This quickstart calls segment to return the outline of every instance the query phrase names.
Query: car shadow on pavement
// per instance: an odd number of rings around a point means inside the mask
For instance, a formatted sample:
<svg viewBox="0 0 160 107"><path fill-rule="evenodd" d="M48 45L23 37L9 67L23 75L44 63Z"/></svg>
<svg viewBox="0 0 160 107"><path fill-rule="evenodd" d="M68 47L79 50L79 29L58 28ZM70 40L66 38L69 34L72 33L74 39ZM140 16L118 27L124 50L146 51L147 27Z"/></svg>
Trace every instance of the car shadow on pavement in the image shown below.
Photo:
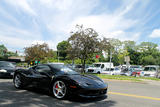
<svg viewBox="0 0 160 107"><path fill-rule="evenodd" d="M73 97L69 99L65 100L59 100L51 96L49 92L46 90L35 88L27 88L23 90L19 90L14 87L12 83L12 81L7 81L3 82L0 82L0 106L5 107L33 107L31 106L38 107L50 107L57 106L61 107L82 106L100 106L111 107L115 105L117 103L114 101L110 100L105 97L97 98L87 98Z"/></svg>

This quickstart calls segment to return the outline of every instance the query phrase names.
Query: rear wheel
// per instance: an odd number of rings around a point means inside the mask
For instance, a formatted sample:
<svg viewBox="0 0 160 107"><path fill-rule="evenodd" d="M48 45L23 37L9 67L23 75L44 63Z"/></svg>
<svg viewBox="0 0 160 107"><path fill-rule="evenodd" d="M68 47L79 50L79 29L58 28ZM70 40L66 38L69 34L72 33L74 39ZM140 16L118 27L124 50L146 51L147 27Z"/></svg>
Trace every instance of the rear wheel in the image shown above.
<svg viewBox="0 0 160 107"><path fill-rule="evenodd" d="M66 98L67 94L67 88L66 84L62 81L60 80L58 80L54 82L52 89L53 95L58 99L62 99Z"/></svg>
<svg viewBox="0 0 160 107"><path fill-rule="evenodd" d="M16 74L13 80L14 84L15 87L19 89L23 88L23 84L21 75L20 74Z"/></svg>
<svg viewBox="0 0 160 107"><path fill-rule="evenodd" d="M97 74L100 74L100 71L98 71Z"/></svg>

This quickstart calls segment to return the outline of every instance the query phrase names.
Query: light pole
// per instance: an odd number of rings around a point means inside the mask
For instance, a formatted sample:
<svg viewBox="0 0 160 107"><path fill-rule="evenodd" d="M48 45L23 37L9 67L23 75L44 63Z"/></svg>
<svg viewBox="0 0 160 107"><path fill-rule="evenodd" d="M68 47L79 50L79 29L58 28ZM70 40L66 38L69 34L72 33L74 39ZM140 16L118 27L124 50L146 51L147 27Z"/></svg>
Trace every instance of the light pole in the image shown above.
<svg viewBox="0 0 160 107"><path fill-rule="evenodd" d="M111 71L111 67L112 55L112 51L110 49L110 67L109 71Z"/></svg>

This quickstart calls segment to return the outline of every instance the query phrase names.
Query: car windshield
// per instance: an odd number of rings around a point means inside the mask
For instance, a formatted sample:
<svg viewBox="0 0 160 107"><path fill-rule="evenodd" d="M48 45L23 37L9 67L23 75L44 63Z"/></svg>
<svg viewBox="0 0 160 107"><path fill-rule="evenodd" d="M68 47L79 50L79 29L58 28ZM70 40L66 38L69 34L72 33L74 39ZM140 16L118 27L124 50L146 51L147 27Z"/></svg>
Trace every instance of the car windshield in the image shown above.
<svg viewBox="0 0 160 107"><path fill-rule="evenodd" d="M13 67L11 68L15 67L12 63L8 62L0 62L0 67Z"/></svg>
<svg viewBox="0 0 160 107"><path fill-rule="evenodd" d="M94 67L100 67L102 65L100 64L94 64Z"/></svg>
<svg viewBox="0 0 160 107"><path fill-rule="evenodd" d="M145 66L144 71L156 71L156 68L154 67L146 67Z"/></svg>
<svg viewBox="0 0 160 107"><path fill-rule="evenodd" d="M64 74L74 75L78 74L80 74L74 71L68 67L62 64L51 64L51 66L53 69L57 69L59 73L60 72Z"/></svg>

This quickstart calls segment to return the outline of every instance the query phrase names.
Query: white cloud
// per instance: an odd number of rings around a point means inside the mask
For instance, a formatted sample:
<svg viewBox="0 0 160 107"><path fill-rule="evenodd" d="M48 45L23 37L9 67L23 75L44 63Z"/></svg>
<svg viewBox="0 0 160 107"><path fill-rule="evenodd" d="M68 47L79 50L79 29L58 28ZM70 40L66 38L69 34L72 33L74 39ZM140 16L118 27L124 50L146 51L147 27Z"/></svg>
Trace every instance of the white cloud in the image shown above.
<svg viewBox="0 0 160 107"><path fill-rule="evenodd" d="M20 38L21 39L26 39L26 40L31 38L34 39L39 38L37 39L42 39L42 36L40 32L35 29L34 30L24 29L16 27L11 26L6 24L0 23L0 29L1 27L0 32L0 38L2 34L3 35L4 35L8 37Z"/></svg>
<svg viewBox="0 0 160 107"><path fill-rule="evenodd" d="M119 31L115 31L107 34L105 37L108 38L116 38L122 41L128 40L137 41L138 41L141 33L137 32L139 33L128 32L125 32L120 30Z"/></svg>
<svg viewBox="0 0 160 107"><path fill-rule="evenodd" d="M9 20L11 20L11 22L14 22L12 23L19 25L17 24L21 24L19 22L15 17L11 15L6 11L2 8L0 6L0 14L4 16L2 17L4 17Z"/></svg>
<svg viewBox="0 0 160 107"><path fill-rule="evenodd" d="M35 45L36 44L40 44L47 43L49 47L49 48L54 49L55 49L55 45L53 41L50 40L48 41L35 40L30 44Z"/></svg>
<svg viewBox="0 0 160 107"><path fill-rule="evenodd" d="M116 11L116 14L118 14L122 16L129 12L132 8L133 9L135 5L139 0L123 0L123 4L122 4L121 8Z"/></svg>
<svg viewBox="0 0 160 107"><path fill-rule="evenodd" d="M6 2L12 5L16 8L19 8L19 10L23 9L25 11L33 15L36 15L36 12L31 8L29 2L28 4L28 0L6 0Z"/></svg>
<svg viewBox="0 0 160 107"><path fill-rule="evenodd" d="M127 40L125 39L131 40L129 39L133 38L133 40L138 40L133 37L135 37L135 33L127 35L127 31L126 33L125 30L133 26L138 22L135 20L126 19L121 16L112 15L102 14L103 15L88 16L79 18L73 21L70 26L71 26L70 30L71 28L73 29L76 24L81 24L79 25L83 24L85 28L86 27L90 27L96 30L99 34L101 36L109 38L117 38L121 40ZM128 37L129 36L131 37Z"/></svg>
<svg viewBox="0 0 160 107"><path fill-rule="evenodd" d="M154 38L160 38L160 29L154 29L150 35L149 36L149 37Z"/></svg>
<svg viewBox="0 0 160 107"><path fill-rule="evenodd" d="M129 2L125 0L123 0L122 6L116 9L116 11L112 13L106 13L105 11L94 13L94 12L98 10L100 1L98 0L6 0L6 2L13 6L14 6L18 11L23 9L24 13L31 14L30 18L25 20L31 20L30 22L32 26L28 26L24 27L23 23L24 22L20 22L23 26L19 26L23 28L19 28L14 26L15 25L9 26L1 25L1 22L0 25L1 29L0 30L0 35L1 41L2 41L11 46L16 47L22 48L30 45L37 42L40 43L47 42L52 49L56 49L56 46L60 41L65 40L70 36L70 32L74 29L76 24L83 24L85 28L86 27L90 27L95 29L99 34L101 36L109 38L117 38L121 40L139 40L140 34L142 33L136 32L127 32L126 30L135 26L135 25L140 21L135 19L125 18L125 16L129 11L133 9L138 0L131 1ZM49 36L45 33L45 31L49 32L51 36L47 37ZM17 41L16 43L12 41ZM45 29L44 33L42 30L44 30Z"/></svg>
<svg viewBox="0 0 160 107"><path fill-rule="evenodd" d="M13 37L9 37L5 35L0 35L0 39L1 37L0 41L1 43L6 45L11 46L15 48L16 47L23 48L27 46L31 43L32 40L24 39L26 38L22 39Z"/></svg>
<svg viewBox="0 0 160 107"><path fill-rule="evenodd" d="M1 37L0 42L2 44L6 44L4 45L10 46L14 48L18 48L17 47L22 49L26 47L28 47L32 45L39 44L47 43L49 46L49 48L54 49L55 49L56 44L55 46L54 42L50 41L52 40L47 41L37 40L31 39L33 38L28 39L22 38L24 39L20 38L10 37L4 35L0 35L0 39ZM11 47L10 50L13 50Z"/></svg>

